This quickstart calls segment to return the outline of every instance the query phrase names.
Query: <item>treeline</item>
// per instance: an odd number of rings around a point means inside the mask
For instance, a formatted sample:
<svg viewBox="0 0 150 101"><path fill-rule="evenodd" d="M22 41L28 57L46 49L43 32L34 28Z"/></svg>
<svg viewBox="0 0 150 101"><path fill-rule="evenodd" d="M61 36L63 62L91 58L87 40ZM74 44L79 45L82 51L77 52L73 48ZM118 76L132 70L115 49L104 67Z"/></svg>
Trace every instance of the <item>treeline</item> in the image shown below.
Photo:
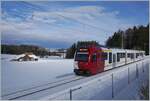
<svg viewBox="0 0 150 101"><path fill-rule="evenodd" d="M21 54L27 52L31 52L36 55L41 56L50 55L50 53L44 48L38 46L32 45L3 45L5 44L1 45L1 53L4 54Z"/></svg>
<svg viewBox="0 0 150 101"><path fill-rule="evenodd" d="M68 47L66 54L66 58L70 59L73 58L74 58L74 56L75 52L78 47L83 47L89 45L99 45L98 42L94 41L78 41L78 42L73 44L69 49Z"/></svg>
<svg viewBox="0 0 150 101"><path fill-rule="evenodd" d="M107 39L106 43L106 47L121 48L128 49L143 50L147 53L145 54L149 54L149 24L146 26L142 26L144 25L139 26L135 26L132 28L128 28L128 29L124 31L120 30L119 31L114 33L112 36Z"/></svg>

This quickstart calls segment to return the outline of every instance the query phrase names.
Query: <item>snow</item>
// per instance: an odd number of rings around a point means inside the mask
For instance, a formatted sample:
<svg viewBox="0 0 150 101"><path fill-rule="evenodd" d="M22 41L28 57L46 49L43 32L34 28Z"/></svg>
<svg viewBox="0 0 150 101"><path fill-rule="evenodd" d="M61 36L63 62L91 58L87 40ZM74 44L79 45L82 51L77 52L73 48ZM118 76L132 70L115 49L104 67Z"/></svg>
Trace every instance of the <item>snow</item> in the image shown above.
<svg viewBox="0 0 150 101"><path fill-rule="evenodd" d="M39 61L24 61L26 62L9 61L13 58L17 56L18 55L9 55L3 54L5 55L1 55L2 60L1 63L2 79L1 77L2 83L2 95L8 94L19 90L25 89L43 84L55 81L57 79L61 79L68 76L73 75L74 75L73 70L73 60L71 59L39 59Z"/></svg>
<svg viewBox="0 0 150 101"><path fill-rule="evenodd" d="M1 60L4 61L9 61L13 59L19 55L13 55L5 54L1 54Z"/></svg>
<svg viewBox="0 0 150 101"><path fill-rule="evenodd" d="M48 100L69 100L70 98L70 90L74 90L72 92L72 99L75 100L105 100L112 99L112 73L113 75L114 81L114 97L113 99L136 99L138 95L138 90L141 84L147 80L148 79L149 69L148 71L149 63L148 58L143 61L137 62L139 63L134 63L111 70L92 76L88 77L83 77L83 79L75 81L75 82L65 84L57 87L58 88L53 88L49 89L30 95L19 98L17 99L37 100L41 99ZM1 58L6 58L2 60L2 95L7 94L20 90L27 88L33 87L51 82L53 82L57 80L63 80L60 82L64 82L66 81L62 79L76 78L80 78L80 76L75 76L73 72L73 60L71 59L59 59L55 58L41 59L38 61L19 62L15 62L7 61L8 60L7 55L5 55ZM138 73L139 77L137 79L137 70L138 68ZM14 56L8 56L12 58ZM142 67L144 67L144 73ZM129 80L128 79L128 73L129 75ZM129 85L128 82L129 81L130 81ZM54 83L54 85L56 84L58 83ZM78 89L76 90L73 89Z"/></svg>
<svg viewBox="0 0 150 101"><path fill-rule="evenodd" d="M148 81L149 83L149 64L145 64L146 68L144 68L145 71L143 72L143 68L140 68L139 71L139 77L135 77L137 78L131 81L134 81L129 84L127 85L129 86L124 86L124 89L121 89L123 90L112 99L117 100L115 99L120 100L118 99L122 100L120 99L125 100L140 100L140 89L143 84L145 84L143 85L147 84ZM125 95L127 96L124 96Z"/></svg>
<svg viewBox="0 0 150 101"><path fill-rule="evenodd" d="M59 100L69 100L70 98L70 90L72 89L81 88L72 92L72 99L75 100L102 100L117 99L122 100L127 99L131 99L133 100L138 99L139 95L138 96L139 90L140 88L143 83L149 80L149 61L144 60L143 64L142 66L142 61L138 62L139 63L133 63L126 66L123 66L120 68L113 69L113 70L98 74L94 76L86 78L80 81L78 81L75 83L76 85L71 84L73 85L67 87L67 89L60 91L57 93L51 95L47 95L47 97L40 98L42 99ZM112 74L113 72L114 81L113 79L114 84L113 88L114 98L112 98ZM136 64L139 72L138 73L139 77L137 79L136 68ZM128 84L128 67L129 69L129 80L130 82ZM144 71L146 72L143 72L143 68L144 66Z"/></svg>

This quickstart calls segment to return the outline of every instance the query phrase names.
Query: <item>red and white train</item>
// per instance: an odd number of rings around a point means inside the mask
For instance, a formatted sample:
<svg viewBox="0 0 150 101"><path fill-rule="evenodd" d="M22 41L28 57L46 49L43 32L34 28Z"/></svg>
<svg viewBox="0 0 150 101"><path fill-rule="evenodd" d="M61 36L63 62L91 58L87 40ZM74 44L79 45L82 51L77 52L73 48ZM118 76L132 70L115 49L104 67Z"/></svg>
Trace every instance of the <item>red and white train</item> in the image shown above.
<svg viewBox="0 0 150 101"><path fill-rule="evenodd" d="M83 75L81 74L93 75L104 71L107 70L123 65L136 61L140 60L141 58L142 60L145 55L145 51L132 50L124 49L115 49L105 48L97 46L92 45L90 46L82 47L78 48L75 54L74 61L74 71L76 75Z"/></svg>

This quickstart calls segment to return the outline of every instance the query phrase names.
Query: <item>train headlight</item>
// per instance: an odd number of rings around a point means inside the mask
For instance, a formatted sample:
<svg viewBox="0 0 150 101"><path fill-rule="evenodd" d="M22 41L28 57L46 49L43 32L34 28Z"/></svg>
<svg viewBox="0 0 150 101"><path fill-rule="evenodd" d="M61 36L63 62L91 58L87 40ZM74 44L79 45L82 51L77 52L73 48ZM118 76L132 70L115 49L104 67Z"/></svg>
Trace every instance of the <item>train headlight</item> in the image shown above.
<svg viewBox="0 0 150 101"><path fill-rule="evenodd" d="M74 69L79 69L78 66L78 62L76 60L74 63Z"/></svg>

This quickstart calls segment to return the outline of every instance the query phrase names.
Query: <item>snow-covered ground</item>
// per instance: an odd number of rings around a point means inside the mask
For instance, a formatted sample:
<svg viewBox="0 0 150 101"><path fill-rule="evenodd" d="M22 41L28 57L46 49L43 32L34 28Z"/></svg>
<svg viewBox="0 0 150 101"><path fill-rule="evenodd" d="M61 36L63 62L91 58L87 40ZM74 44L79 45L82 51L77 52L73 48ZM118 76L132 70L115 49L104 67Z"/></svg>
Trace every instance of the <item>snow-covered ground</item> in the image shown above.
<svg viewBox="0 0 150 101"><path fill-rule="evenodd" d="M72 95L71 98L74 100L110 100L114 99L123 100L135 100L140 98L139 95L139 89L140 89L142 84L146 82L149 82L149 58L142 61L137 62L127 65L105 72L95 75L76 82L74 84L70 84L71 86L68 85L66 89L61 91L61 90L56 93L51 95L44 95L46 96L40 99L63 100L69 100L70 98L70 95ZM113 75L113 91L112 88L112 73ZM71 93L70 94L70 89L73 92ZM113 98L112 95L112 90L113 92ZM138 75L137 73L138 70ZM128 71L129 69L129 73Z"/></svg>
<svg viewBox="0 0 150 101"><path fill-rule="evenodd" d="M136 93L137 94L139 87L143 82L144 81L148 79L149 58L135 63L134 63L111 70L92 76L88 77L84 77L84 78L71 83L67 83L63 85L58 86L58 87L45 90L29 95L18 98L19 99L29 99L33 100L40 99L45 99L43 100L52 99L69 100L71 95L73 100L94 100L113 99L112 96L112 73L113 75L113 82L114 86L113 87L114 99L136 99L135 94ZM10 56L7 58L9 56L4 56L2 60L2 93L3 95L11 93L20 90L33 87L51 82L55 81L56 80L60 80L66 78L66 79L71 77L75 78L76 77L73 72L73 60L67 59L59 59L55 58L41 59L39 61L21 62L14 62L7 60L14 57ZM137 75L137 68L138 70L138 78ZM72 94L70 92L71 88L72 90ZM143 72L143 66L144 67L144 71L146 72ZM128 81L130 81L130 84L128 84ZM134 96L129 96L129 95L133 95ZM128 69L129 67L129 71L128 73ZM136 89L133 88L135 87Z"/></svg>
<svg viewBox="0 0 150 101"><path fill-rule="evenodd" d="M2 54L1 57L1 62L2 78L1 76L2 82L2 95L6 95L17 91L33 87L48 83L58 80L65 79L63 78L68 77L72 75L74 76L73 69L73 60L71 59L63 59L56 56L52 56L47 58L41 59L40 59L37 61L27 61L23 62L11 61L10 60L15 58L18 56L16 55L12 55Z"/></svg>

